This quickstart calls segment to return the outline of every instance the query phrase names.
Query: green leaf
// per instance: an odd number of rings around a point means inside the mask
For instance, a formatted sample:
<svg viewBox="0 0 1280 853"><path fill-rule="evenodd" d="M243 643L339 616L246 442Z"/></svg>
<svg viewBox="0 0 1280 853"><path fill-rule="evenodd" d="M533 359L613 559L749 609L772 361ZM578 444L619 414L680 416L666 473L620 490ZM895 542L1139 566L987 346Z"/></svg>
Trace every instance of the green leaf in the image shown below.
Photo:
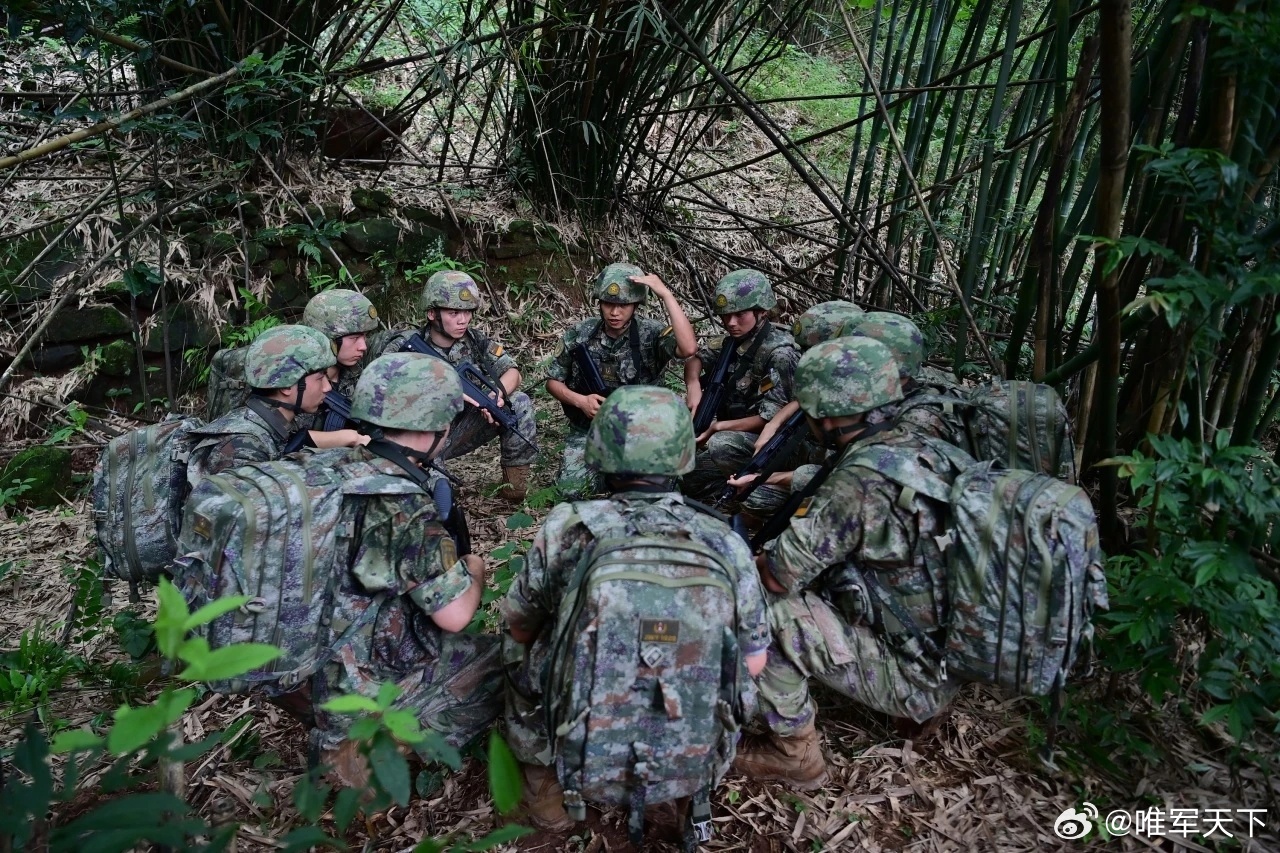
<svg viewBox="0 0 1280 853"><path fill-rule="evenodd" d="M236 609L246 602L250 600L250 596L233 596L215 600L203 606L189 616L184 622L184 629L189 631L197 627L211 622L224 614Z"/></svg>
<svg viewBox="0 0 1280 853"><path fill-rule="evenodd" d="M330 789L327 785L318 785L312 782L310 778L303 777L296 785L293 792L293 801L300 815L307 821L311 823L318 822L323 811Z"/></svg>
<svg viewBox="0 0 1280 853"><path fill-rule="evenodd" d="M340 832L345 832L353 819L360 804L361 791L355 789L345 788L338 793L333 808L334 820Z"/></svg>
<svg viewBox="0 0 1280 853"><path fill-rule="evenodd" d="M413 849L413 853L442 853L446 849L444 845L441 841L431 838L427 838L418 843Z"/></svg>
<svg viewBox="0 0 1280 853"><path fill-rule="evenodd" d="M533 832L530 828L515 824L510 824L501 827L476 840L449 847L450 853L479 853L479 851L486 851L507 843Z"/></svg>
<svg viewBox="0 0 1280 853"><path fill-rule="evenodd" d="M62 731L54 739L51 746L51 751L56 754L83 751L102 748L104 744L103 738L89 731L81 729Z"/></svg>
<svg viewBox="0 0 1280 853"><path fill-rule="evenodd" d="M533 526L536 522L532 516L525 512L519 511L514 514L507 519L506 526L507 530L517 530L527 528Z"/></svg>
<svg viewBox="0 0 1280 853"><path fill-rule="evenodd" d="M215 681L235 677L260 668L266 664L280 657L282 653L280 649L271 645L255 643L237 644L212 651L201 659L189 661L189 665L183 672L179 673L179 677L195 681Z"/></svg>
<svg viewBox="0 0 1280 853"><path fill-rule="evenodd" d="M285 851L301 851L316 847L327 847L340 850L347 850L347 845L342 841L331 837L318 827L312 826L295 829L278 840Z"/></svg>
<svg viewBox="0 0 1280 853"><path fill-rule="evenodd" d="M380 710L387 710L391 708L395 700L399 696L401 691L398 685L393 682L385 682L380 685L377 697L377 705Z"/></svg>
<svg viewBox="0 0 1280 853"><path fill-rule="evenodd" d="M496 730L491 730L488 747L488 769L489 783L494 803L500 813L507 814L518 806L522 795L523 784L519 766L510 748Z"/></svg>
<svg viewBox="0 0 1280 853"><path fill-rule="evenodd" d="M125 706L116 710L115 723L106 740L108 750L115 755L123 755L137 750L152 740L171 723L180 718L195 697L195 691L190 688L177 691L162 693L152 705L137 708Z"/></svg>
<svg viewBox="0 0 1280 853"><path fill-rule="evenodd" d="M325 710L341 714L375 713L380 709L375 701L367 697L357 694L344 694L328 700L320 706Z"/></svg>
<svg viewBox="0 0 1280 853"><path fill-rule="evenodd" d="M383 722L386 728L398 741L409 744L415 744L421 742L425 736L417 719L413 712L401 710L383 712Z"/></svg>
<svg viewBox="0 0 1280 853"><path fill-rule="evenodd" d="M155 639L161 655L170 660L175 660L179 649L186 634L185 623L188 617L187 605L181 594L167 578L162 578L157 588L158 611L155 621Z"/></svg>
<svg viewBox="0 0 1280 853"><path fill-rule="evenodd" d="M408 804L410 792L410 776L407 761L400 753L398 746L390 737L378 737L369 753L369 758L375 778L384 791L403 807Z"/></svg>

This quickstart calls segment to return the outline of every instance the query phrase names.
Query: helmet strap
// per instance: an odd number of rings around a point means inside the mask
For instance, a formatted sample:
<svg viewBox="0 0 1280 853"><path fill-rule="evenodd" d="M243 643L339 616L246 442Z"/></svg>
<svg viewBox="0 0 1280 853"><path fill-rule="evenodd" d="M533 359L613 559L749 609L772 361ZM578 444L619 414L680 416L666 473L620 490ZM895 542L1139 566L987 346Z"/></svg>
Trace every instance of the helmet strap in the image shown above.
<svg viewBox="0 0 1280 853"><path fill-rule="evenodd" d="M260 389L254 389L250 392L263 402L276 408L286 410L295 415L303 412L301 405L303 395L306 388L306 377L305 373L294 387L295 393L295 401L291 403L269 396Z"/></svg>

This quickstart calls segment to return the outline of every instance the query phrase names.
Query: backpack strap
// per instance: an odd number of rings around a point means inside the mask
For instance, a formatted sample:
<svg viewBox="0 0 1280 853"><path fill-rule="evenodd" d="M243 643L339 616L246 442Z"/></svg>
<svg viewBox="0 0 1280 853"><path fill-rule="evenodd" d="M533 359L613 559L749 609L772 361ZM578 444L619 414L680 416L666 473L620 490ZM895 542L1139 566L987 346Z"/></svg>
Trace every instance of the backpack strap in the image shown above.
<svg viewBox="0 0 1280 853"><path fill-rule="evenodd" d="M944 656L942 652L929 636L919 626L906 610L880 583L874 570L861 573L867 586L878 603L886 609L906 633L915 638L923 650L940 664ZM888 624L881 610L878 614L878 621L883 625ZM886 627L887 633L897 633Z"/></svg>

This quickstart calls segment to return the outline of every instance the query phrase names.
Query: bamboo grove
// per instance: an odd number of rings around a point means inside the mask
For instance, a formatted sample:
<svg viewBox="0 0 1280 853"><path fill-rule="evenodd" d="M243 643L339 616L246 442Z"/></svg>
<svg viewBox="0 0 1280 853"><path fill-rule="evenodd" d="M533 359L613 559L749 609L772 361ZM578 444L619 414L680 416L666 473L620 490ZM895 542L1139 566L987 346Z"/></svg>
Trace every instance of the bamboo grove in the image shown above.
<svg viewBox="0 0 1280 853"><path fill-rule="evenodd" d="M326 145L324 115L336 108L355 110L396 143L384 160L414 166L441 184L474 189L513 188L550 218L571 218L590 231L629 217L668 242L697 294L728 266L770 269L796 304L838 297L913 314L928 331L935 361L958 373L1033 378L1059 386L1072 405L1110 550L1145 549L1153 558L1190 542L1226 541L1274 583L1277 502L1250 510L1245 523L1225 512L1171 532L1159 514L1174 488L1143 482L1146 462L1170 459L1174 441L1210 472L1223 448L1259 446L1280 413L1280 277L1277 163L1280 158L1280 4L1271 0L1011 0L1003 5L965 0L707 0L469 0L441 6L415 0L329 0L315 4L223 2L131 3L95 1L11 9L10 27L95 45L131 67L144 96L238 75L215 95L206 89L159 111L227 162L248 161L278 173L287 159ZM848 90L764 97L762 80L796 52L846 57ZM1255 454L1237 472L1274 492L1280 479ZM430 145L408 146L399 136L412 118L431 128ZM387 79L396 82L394 102L375 107L361 94ZM1218 506L1201 486L1185 485L1190 506ZM24 157L0 158L0 180L8 184ZM724 146L724 137L746 127L754 146ZM808 113L836 117L818 124L801 113L822 101L840 108Z"/></svg>

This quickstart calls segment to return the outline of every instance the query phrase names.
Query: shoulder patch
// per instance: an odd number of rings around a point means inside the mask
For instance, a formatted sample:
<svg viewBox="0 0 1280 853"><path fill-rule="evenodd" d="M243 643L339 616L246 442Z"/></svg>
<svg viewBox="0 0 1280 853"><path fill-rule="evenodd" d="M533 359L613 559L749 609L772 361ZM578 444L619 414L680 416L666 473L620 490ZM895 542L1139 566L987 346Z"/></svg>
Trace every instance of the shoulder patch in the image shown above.
<svg viewBox="0 0 1280 853"><path fill-rule="evenodd" d="M565 341L562 338L557 344L554 354L554 357L558 357L564 353L566 349Z"/></svg>
<svg viewBox="0 0 1280 853"><path fill-rule="evenodd" d="M776 372L772 370L762 379L759 385L759 391L761 394L766 393L775 387L777 383L776 378Z"/></svg>
<svg viewBox="0 0 1280 853"><path fill-rule="evenodd" d="M665 337L673 333L673 325L668 325L659 333L659 337Z"/></svg>
<svg viewBox="0 0 1280 853"><path fill-rule="evenodd" d="M793 514L793 518L801 518L806 517L813 502L813 497L811 496L804 499Z"/></svg>
<svg viewBox="0 0 1280 853"><path fill-rule="evenodd" d="M454 564L458 562L458 556L456 546L454 540L446 534L439 537L439 552L442 566L446 571L452 568Z"/></svg>
<svg viewBox="0 0 1280 853"><path fill-rule="evenodd" d="M495 358L501 357L505 351L503 346L495 342L491 342L489 348L489 354Z"/></svg>

